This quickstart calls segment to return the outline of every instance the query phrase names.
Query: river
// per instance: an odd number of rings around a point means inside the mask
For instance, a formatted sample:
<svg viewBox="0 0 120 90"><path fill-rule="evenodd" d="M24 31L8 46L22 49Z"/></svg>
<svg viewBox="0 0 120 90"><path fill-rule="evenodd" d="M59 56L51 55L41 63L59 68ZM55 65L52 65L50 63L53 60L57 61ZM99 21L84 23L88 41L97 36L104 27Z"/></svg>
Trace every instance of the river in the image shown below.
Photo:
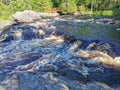
<svg viewBox="0 0 120 90"><path fill-rule="evenodd" d="M89 20L65 20L61 19L57 20L49 19L43 19L43 20L30 23L20 23L13 25L7 29L1 31L0 35L0 86L1 90L89 90L93 90L94 87L97 90L114 90L114 88L118 88L120 84L120 72L118 68L113 68L103 64L95 62L94 58L88 57L87 60L80 55L81 50L85 50L85 56L87 53L87 51L94 52L104 56L105 59L115 57L120 55L119 47L120 41L120 31L116 30L117 26L109 24L101 23L100 24L92 22L89 22ZM94 43L97 45L94 47L90 47L90 44L92 44ZM106 52L108 55L104 55ZM97 58L94 54L93 56ZM99 52L100 48L101 52ZM113 76L116 75L116 77Z"/></svg>

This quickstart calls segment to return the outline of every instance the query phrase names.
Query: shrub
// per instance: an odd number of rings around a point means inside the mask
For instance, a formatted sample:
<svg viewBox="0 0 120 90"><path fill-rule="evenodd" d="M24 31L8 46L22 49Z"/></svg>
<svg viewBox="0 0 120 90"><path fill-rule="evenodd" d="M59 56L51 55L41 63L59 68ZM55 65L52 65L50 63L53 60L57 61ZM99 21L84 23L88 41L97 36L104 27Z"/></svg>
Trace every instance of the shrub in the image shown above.
<svg viewBox="0 0 120 90"><path fill-rule="evenodd" d="M12 3L12 10L14 14L16 11L22 11L26 9L31 9L31 0L13 0Z"/></svg>
<svg viewBox="0 0 120 90"><path fill-rule="evenodd" d="M6 20L10 18L10 15L9 6L8 6L4 4L0 4L0 21Z"/></svg>
<svg viewBox="0 0 120 90"><path fill-rule="evenodd" d="M61 14L71 14L77 11L77 7L75 1L73 0L63 0L60 5Z"/></svg>
<svg viewBox="0 0 120 90"><path fill-rule="evenodd" d="M32 9L39 12L45 12L51 9L52 8L52 4L51 0L33 0L32 3Z"/></svg>
<svg viewBox="0 0 120 90"><path fill-rule="evenodd" d="M51 0L53 4L53 7L59 7L59 6L61 2L61 0Z"/></svg>
<svg viewBox="0 0 120 90"><path fill-rule="evenodd" d="M80 5L79 7L78 5L78 11L81 12L86 12L87 10L85 6L84 5Z"/></svg>

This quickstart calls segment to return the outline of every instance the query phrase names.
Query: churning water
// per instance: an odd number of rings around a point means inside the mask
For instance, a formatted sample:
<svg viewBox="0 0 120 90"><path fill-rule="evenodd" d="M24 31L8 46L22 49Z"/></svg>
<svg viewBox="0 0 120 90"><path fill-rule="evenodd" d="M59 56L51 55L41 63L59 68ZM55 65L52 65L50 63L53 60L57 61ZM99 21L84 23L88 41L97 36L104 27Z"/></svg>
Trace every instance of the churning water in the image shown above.
<svg viewBox="0 0 120 90"><path fill-rule="evenodd" d="M118 70L111 68L106 67L96 62L91 58L90 60L84 60L78 53L81 49L86 50L86 49L91 50L100 50L114 57L120 55L119 48L120 47L116 47L112 42L116 42L119 46L120 36L119 37L120 32L119 31L115 31L115 27L108 25L103 25L91 23L86 23L75 21L60 21L44 20L41 22L37 22L33 23L13 25L13 26L5 30L1 31L0 35L0 74L4 73L25 72L55 72L60 74L61 75L65 75L69 78L71 78L79 81L80 80L84 82L89 81L94 81L94 80L106 83L110 85L117 84L119 85L120 83L114 80L118 80L120 81L120 77L115 77L113 78L114 75L120 76L120 74L119 70ZM90 48L90 44L94 44L92 43L96 43L97 46ZM105 43L102 43L106 41L109 41ZM113 82L110 82L110 80L113 80ZM108 78L113 77L110 79ZM87 48L89 47L90 49Z"/></svg>

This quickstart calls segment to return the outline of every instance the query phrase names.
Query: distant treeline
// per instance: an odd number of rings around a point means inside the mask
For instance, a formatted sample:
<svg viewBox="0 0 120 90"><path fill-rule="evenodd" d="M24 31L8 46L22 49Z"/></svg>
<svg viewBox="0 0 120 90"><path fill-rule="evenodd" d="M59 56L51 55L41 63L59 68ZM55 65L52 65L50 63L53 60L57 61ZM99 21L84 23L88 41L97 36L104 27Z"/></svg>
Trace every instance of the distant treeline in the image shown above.
<svg viewBox="0 0 120 90"><path fill-rule="evenodd" d="M95 11L103 11L107 10L105 11L111 10L113 11L113 15L118 16L116 17L120 16L120 0L0 0L0 17L4 16L5 14L7 18L7 15L15 13L17 11L22 11L26 9L29 9L34 10L40 12L54 12L56 11L62 14L71 14L78 11L79 12L88 12L93 13Z"/></svg>

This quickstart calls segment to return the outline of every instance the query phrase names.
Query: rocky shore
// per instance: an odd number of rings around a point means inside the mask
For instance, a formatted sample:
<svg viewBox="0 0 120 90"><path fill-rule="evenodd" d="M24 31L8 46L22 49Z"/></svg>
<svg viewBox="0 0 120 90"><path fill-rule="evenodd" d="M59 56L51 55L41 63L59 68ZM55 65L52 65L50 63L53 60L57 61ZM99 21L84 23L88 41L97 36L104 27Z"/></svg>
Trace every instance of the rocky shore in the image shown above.
<svg viewBox="0 0 120 90"><path fill-rule="evenodd" d="M60 30L58 23L64 21L65 19L60 18L58 14L51 14L37 13L33 11L26 10L22 12L18 12L13 15L13 20L6 22L0 24L0 90L120 90L120 62L119 49L120 48L109 42L102 42L98 40L88 40L79 39L75 37L65 33ZM70 23L72 19L68 19L68 23ZM85 21L89 23L89 20Z"/></svg>

